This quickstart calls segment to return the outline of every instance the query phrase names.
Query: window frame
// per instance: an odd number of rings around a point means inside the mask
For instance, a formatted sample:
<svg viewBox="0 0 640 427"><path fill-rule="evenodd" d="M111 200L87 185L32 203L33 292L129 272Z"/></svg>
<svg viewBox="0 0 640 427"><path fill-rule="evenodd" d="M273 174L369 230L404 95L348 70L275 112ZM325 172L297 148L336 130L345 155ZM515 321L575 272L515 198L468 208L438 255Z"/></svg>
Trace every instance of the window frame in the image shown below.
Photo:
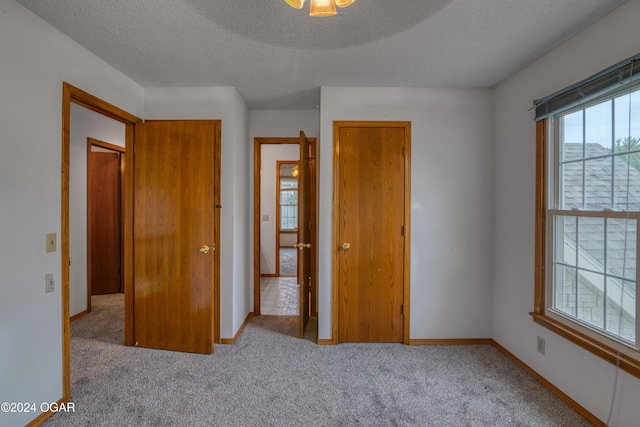
<svg viewBox="0 0 640 427"><path fill-rule="evenodd" d="M277 161L276 164L277 165L276 169L277 177L276 190L277 232L279 233L292 234L296 234L298 231L298 225L296 219L296 224L294 228L282 228L282 206L292 206L294 205L285 205L281 204L281 191L293 191L298 192L298 186L296 185L295 189L283 189L281 184L284 179L289 177L281 177L281 173L280 173L282 165L298 165L299 161ZM296 209L298 209L298 204L296 204ZM296 181L297 179L295 176L294 178ZM296 217L297 219L297 212Z"/></svg>
<svg viewBox="0 0 640 427"><path fill-rule="evenodd" d="M546 118L536 122L536 177L535 240L534 309L530 314L535 322L549 329L572 342L640 379L640 351L625 345L577 322L550 309L552 305L552 288L553 260L551 259L553 239L553 225L550 220L552 213L557 211L548 207L550 184L549 168L555 168L556 164L550 155L552 140L555 131L552 127L553 119ZM636 346L638 343L638 314L636 310Z"/></svg>

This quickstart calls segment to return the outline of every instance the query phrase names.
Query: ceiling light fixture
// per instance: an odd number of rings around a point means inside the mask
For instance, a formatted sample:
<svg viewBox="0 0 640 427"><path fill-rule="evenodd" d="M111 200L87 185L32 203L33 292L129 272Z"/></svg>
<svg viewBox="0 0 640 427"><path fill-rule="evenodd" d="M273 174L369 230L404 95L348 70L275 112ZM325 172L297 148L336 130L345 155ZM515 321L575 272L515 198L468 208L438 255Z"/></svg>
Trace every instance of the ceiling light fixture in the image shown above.
<svg viewBox="0 0 640 427"><path fill-rule="evenodd" d="M336 14L336 6L342 8L346 7L352 4L356 0L310 0L310 16L331 16ZM289 5L297 9L301 9L304 6L305 0L285 0Z"/></svg>

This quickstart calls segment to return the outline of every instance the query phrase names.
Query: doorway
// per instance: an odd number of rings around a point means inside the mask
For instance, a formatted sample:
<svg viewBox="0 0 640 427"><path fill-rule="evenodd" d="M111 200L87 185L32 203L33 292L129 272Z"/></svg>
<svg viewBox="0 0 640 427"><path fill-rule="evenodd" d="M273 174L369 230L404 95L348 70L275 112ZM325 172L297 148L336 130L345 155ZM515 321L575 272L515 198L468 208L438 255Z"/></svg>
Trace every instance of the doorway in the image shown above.
<svg viewBox="0 0 640 427"><path fill-rule="evenodd" d="M87 292L88 296L87 311L91 312L91 296L124 293L123 272L123 212L122 197L124 185L124 148L110 143L92 138L87 138L87 251L88 269Z"/></svg>
<svg viewBox="0 0 640 427"><path fill-rule="evenodd" d="M106 226L117 220L116 200L111 198L105 193L102 198L105 202L96 210L91 209L91 184L96 181L91 178L91 141L95 141L94 150L110 148L111 154L124 151L126 129L125 124L78 104L73 103L70 108L69 151L69 219L71 226L69 231L70 263L69 267L70 295L70 315L73 322L92 311L91 290L91 217L93 212L103 216L101 223ZM113 287L117 287L118 252L117 243L117 232L109 231L106 237L109 242L98 238L97 252L105 267L93 277L105 278ZM108 188L111 195L117 196L116 182L111 185L99 185L100 194ZM111 181L119 178L113 174L117 174L117 160L105 167L111 168ZM101 180L104 175L104 170L97 173ZM93 237L100 235L100 230Z"/></svg>
<svg viewBox="0 0 640 427"><path fill-rule="evenodd" d="M410 122L334 122L334 197L333 320L333 342L409 342L410 164Z"/></svg>
<svg viewBox="0 0 640 427"><path fill-rule="evenodd" d="M261 261L260 273L260 310L262 315L299 316L298 280L297 282L298 264L297 234L298 230L298 168L299 148L297 143L263 146L261 161L261 182L260 199L261 203L260 246Z"/></svg>
<svg viewBox="0 0 640 427"><path fill-rule="evenodd" d="M206 284L212 288L206 301L207 310L192 310L189 314L198 318L199 323L208 326L207 337L197 344L207 347L200 350L205 353L220 338L219 329L219 223L220 167L221 161L219 121L207 121L198 125L192 121L170 122L140 125L142 120L84 91L64 82L62 102L61 215L61 288L63 335L62 360L63 401L69 401L71 392L70 357L70 261L70 171L78 166L70 163L71 106L82 106L125 125L125 149L127 153L125 169L124 208L124 344L130 346L138 344L135 325L147 328L156 321L150 316L140 317L139 309L144 306L141 293L135 294L134 260L139 261L140 257L134 258L134 236L139 237L133 221L134 202L144 203L134 192L134 168L136 168L138 186L142 184L143 179L157 183L153 176L158 169L168 172L157 178L169 179L170 185L162 184L163 191L156 192L161 196L165 188L172 186L178 181L171 181L169 174L174 172L171 161L189 159L184 163L187 167L185 175L189 174L189 166L196 162L200 152L196 150L179 151L175 141L161 142L160 146L172 148L170 157L147 145L137 146L136 155L157 157L134 161L134 134L136 141L150 141L149 137L156 132L158 141L168 135L188 133L196 139L206 139L214 144L207 144L206 155L211 167L203 167L207 176L206 185L197 180L183 187L203 190L215 194L213 198L193 197L215 213L206 233L201 236L207 240L198 241L198 247L178 244L175 251L170 251L170 259L204 258L202 270L192 271L192 276L198 278L208 275L213 281ZM142 211L138 205L135 218L139 221L149 220L148 224L163 216L163 211L148 210L142 218L137 213ZM187 219L192 216L205 217L177 203L173 212L183 213L179 216ZM186 306L193 292L186 291L180 295L182 307ZM150 250L142 248L137 240L135 246L137 255L151 254ZM174 268L173 263L163 263L163 268ZM170 126L171 133L157 127ZM173 309L176 304L164 304L166 308ZM137 296L138 300L134 313L134 300ZM142 266L136 265L136 275ZM166 309L165 314L171 315L171 311ZM140 326L142 320L149 323ZM146 201L153 202L151 195ZM86 145L82 148L86 154ZM193 322L187 322L189 328Z"/></svg>
<svg viewBox="0 0 640 427"><path fill-rule="evenodd" d="M316 175L317 167L315 138L309 138L309 154L304 156L306 161L309 191L308 199L310 234L308 238L310 246L303 245L302 251L298 246L298 221L300 212L298 179L301 138L255 138L254 153L254 314L299 315L309 314L313 317L317 316L317 296L316 275L317 243L316 210L317 184ZM299 271L298 264L301 252L309 256L309 302L301 304L308 308L301 311L298 287L300 281L295 277Z"/></svg>
<svg viewBox="0 0 640 427"><path fill-rule="evenodd" d="M61 287L63 334L62 374L63 394L63 401L69 401L71 392L70 375L70 266L71 262L70 253L70 178L71 164L70 160L71 144L70 140L71 124L71 113L72 105L81 106L121 123L125 125L125 147L132 147L134 125L140 122L140 119L84 91L64 82L63 86L62 107L62 148L61 171L62 176L61 191ZM125 284L125 318L132 316L133 308L131 297L127 298L127 288ZM132 345L133 341L132 331L125 321L125 344ZM125 258L127 250L125 245Z"/></svg>

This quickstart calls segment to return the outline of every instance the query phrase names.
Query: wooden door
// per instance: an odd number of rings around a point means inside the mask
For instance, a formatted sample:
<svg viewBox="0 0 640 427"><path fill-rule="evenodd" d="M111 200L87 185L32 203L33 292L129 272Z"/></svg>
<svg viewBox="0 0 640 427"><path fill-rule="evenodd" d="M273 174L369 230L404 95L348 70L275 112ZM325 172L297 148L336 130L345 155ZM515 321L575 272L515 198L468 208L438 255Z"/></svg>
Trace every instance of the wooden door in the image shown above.
<svg viewBox="0 0 640 427"><path fill-rule="evenodd" d="M311 231L310 188L310 143L303 131L300 131L300 145L298 188L298 258L297 256L298 266L297 270L299 289L299 337L303 337L309 317L309 303L310 281L311 272L310 268L311 260Z"/></svg>
<svg viewBox="0 0 640 427"><path fill-rule="evenodd" d="M408 224L408 160L405 154L408 150L407 125L391 126L384 123L374 124L336 124L337 207L336 216L336 236L338 296L338 341L343 342L401 342L405 340L404 302L407 283L405 279L407 242L406 235Z"/></svg>
<svg viewBox="0 0 640 427"><path fill-rule="evenodd" d="M89 267L88 276L91 291L89 295L97 295L118 293L120 280L119 268L120 250L119 194L120 155L116 152L94 152L89 149L87 202L88 200L88 247Z"/></svg>
<svg viewBox="0 0 640 427"><path fill-rule="evenodd" d="M214 286L216 262L214 262L216 183L217 172L214 168L217 151L216 138L219 138L219 121L158 121L136 125L133 180L134 204L133 238L134 242L134 326L135 342L143 347L212 354L214 342Z"/></svg>

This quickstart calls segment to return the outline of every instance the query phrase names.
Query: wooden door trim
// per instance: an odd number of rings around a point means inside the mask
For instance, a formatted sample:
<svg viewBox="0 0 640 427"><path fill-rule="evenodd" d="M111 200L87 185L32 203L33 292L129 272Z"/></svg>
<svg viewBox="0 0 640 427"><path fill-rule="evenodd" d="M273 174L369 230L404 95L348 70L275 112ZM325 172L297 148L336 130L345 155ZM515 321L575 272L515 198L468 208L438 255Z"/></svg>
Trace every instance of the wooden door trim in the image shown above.
<svg viewBox="0 0 640 427"><path fill-rule="evenodd" d="M221 159L222 135L221 130L222 124L221 120L214 120L214 127L214 209L214 246L216 249L213 255L214 269L213 278L214 282L213 286L214 332L214 344L221 344L220 321L220 269L221 247L221 231L220 227L221 219Z"/></svg>
<svg viewBox="0 0 640 427"><path fill-rule="evenodd" d="M339 142L339 130L343 127L388 128L404 128L405 134L405 154L404 158L405 174L404 185L405 189L404 200L404 221L405 227L404 234L405 238L403 252L404 267L403 272L404 279L403 286L403 344L410 345L410 244L411 180L410 162L411 158L411 122L399 121L334 121L333 128L333 213L332 280L332 344L339 344L339 273L338 269L339 261L339 226L340 222L339 201L339 169L340 161Z"/></svg>
<svg viewBox="0 0 640 427"><path fill-rule="evenodd" d="M91 167L90 155L92 146L100 147L106 149L117 152L121 154L125 153L125 148L120 146L93 138L87 136L87 219L90 211L89 176L89 172ZM85 314L91 312L92 281L91 268L91 234L92 236L91 222L87 220L87 308ZM120 248L119 261L121 266L124 266L124 228L123 224L124 216L124 205L120 199L120 210L119 214L122 219L121 224ZM124 183L123 164L124 159L121 157L119 160L119 172L121 183ZM124 192L122 190L120 197L121 199ZM122 278L120 283L124 284Z"/></svg>
<svg viewBox="0 0 640 427"><path fill-rule="evenodd" d="M125 147L120 146L103 141L89 137L87 137L87 139L89 147L92 145L96 146L110 150L115 151L122 153L125 153Z"/></svg>
<svg viewBox="0 0 640 427"><path fill-rule="evenodd" d="M284 137L280 138L274 137L255 137L254 142L254 241L254 315L260 315L260 280L261 276L260 271L260 211L261 207L260 200L260 191L261 149L262 145L270 145L287 144L298 145L300 141L300 137ZM312 219L311 247L311 261L312 289L311 293L314 297L314 302L311 306L313 315L317 316L316 302L317 298L317 257L318 253L317 246L317 211L318 183L316 174L319 169L318 165L317 146L316 138L307 138L311 144L312 157L316 160L312 163L311 184L312 189L310 210Z"/></svg>
<svg viewBox="0 0 640 427"><path fill-rule="evenodd" d="M69 244L69 204L70 192L69 188L71 103L79 105L120 122L125 125L125 149L132 146L134 124L143 121L137 117L78 88L63 81L62 94L61 177L61 288L63 333L62 354L63 367L62 365L63 401L69 401L70 397L70 328L69 305ZM133 337L133 301L130 287L131 281L127 279L126 267L130 263L125 263L125 344L131 345ZM132 252L131 239L125 245L125 260ZM131 201L128 197L125 201L125 212L131 213ZM129 216L125 215L126 232L130 232L131 221L127 222ZM127 188L131 185L130 177L127 177ZM125 168L127 176L129 175L130 168ZM130 191L126 192L131 196ZM133 272L129 271L129 276Z"/></svg>

